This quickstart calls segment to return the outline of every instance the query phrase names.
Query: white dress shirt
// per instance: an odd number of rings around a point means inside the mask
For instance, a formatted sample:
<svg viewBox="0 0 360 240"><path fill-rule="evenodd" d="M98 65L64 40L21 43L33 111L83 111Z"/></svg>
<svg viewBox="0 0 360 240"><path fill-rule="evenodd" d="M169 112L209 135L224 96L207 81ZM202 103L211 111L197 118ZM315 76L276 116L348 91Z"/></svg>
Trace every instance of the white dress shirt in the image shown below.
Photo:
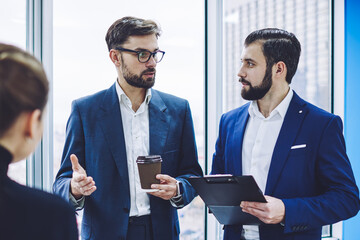
<svg viewBox="0 0 360 240"><path fill-rule="evenodd" d="M273 110L266 119L260 112L256 101L252 101L248 110L250 116L245 130L242 151L242 175L252 175L255 179L259 187L264 194L265 191L268 174L273 153L276 142L288 108L294 92L289 88L289 92L279 105ZM246 240L259 240L259 230L258 226L250 225L244 225L245 237Z"/></svg>
<svg viewBox="0 0 360 240"><path fill-rule="evenodd" d="M126 95L118 83L116 85L116 91L118 96L123 127L128 169L130 194L130 216L135 216L150 215L150 204L148 195L141 187L139 175L136 160L138 156L144 156L149 155L149 112L148 107L151 97L151 89L147 90L144 102L140 106L138 110L135 113L132 108L132 104L130 100Z"/></svg>

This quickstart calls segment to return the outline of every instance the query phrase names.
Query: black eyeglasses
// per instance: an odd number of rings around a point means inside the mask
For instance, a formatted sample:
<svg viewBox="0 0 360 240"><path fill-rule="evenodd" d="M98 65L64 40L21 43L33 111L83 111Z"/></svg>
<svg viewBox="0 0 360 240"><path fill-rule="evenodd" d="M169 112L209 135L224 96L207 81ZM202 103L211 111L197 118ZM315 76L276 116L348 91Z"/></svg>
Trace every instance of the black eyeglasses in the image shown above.
<svg viewBox="0 0 360 240"><path fill-rule="evenodd" d="M129 52L136 53L138 57L138 61L142 63L145 63L149 61L151 57L152 55L157 64L158 63L161 61L165 53L164 51L157 50L153 52L146 50L142 50L138 51L124 48L120 47L116 47L116 50Z"/></svg>

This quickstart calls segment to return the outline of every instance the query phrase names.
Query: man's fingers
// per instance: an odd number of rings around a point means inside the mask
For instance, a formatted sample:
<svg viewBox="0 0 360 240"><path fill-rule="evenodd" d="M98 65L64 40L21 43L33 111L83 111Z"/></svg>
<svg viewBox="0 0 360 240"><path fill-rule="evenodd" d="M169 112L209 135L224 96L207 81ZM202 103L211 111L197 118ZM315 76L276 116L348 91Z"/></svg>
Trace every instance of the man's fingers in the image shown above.
<svg viewBox="0 0 360 240"><path fill-rule="evenodd" d="M88 182L90 181L83 181L79 183L79 187L84 188L89 188L93 186L95 186L95 182L93 181Z"/></svg>
<svg viewBox="0 0 360 240"><path fill-rule="evenodd" d="M176 183L176 179L169 176L170 175L161 174L157 174L156 177L158 179L164 181L168 183Z"/></svg>
<svg viewBox="0 0 360 240"><path fill-rule="evenodd" d="M76 185L77 183L79 187L84 187L90 184L96 185L95 184L95 183L91 177L86 177L85 175L78 175L81 177L79 177L75 176L74 181L75 179ZM83 177L82 179L81 176ZM78 180L80 181L77 181Z"/></svg>
<svg viewBox="0 0 360 240"><path fill-rule="evenodd" d="M73 174L73 180L77 183L78 183L85 180L86 178L87 177L83 174Z"/></svg>
<svg viewBox="0 0 360 240"><path fill-rule="evenodd" d="M156 192L151 192L147 193L157 197L161 198L165 200L167 200L171 199L172 195L171 192L163 190L160 190Z"/></svg>
<svg viewBox="0 0 360 240"><path fill-rule="evenodd" d="M263 211L266 209L266 203L254 202L252 202L242 201L240 205L240 207L248 209L248 208L252 208L257 209Z"/></svg>
<svg viewBox="0 0 360 240"><path fill-rule="evenodd" d="M153 189L159 189L159 191L155 192L148 193L154 196L159 197L165 200L168 200L172 198L172 197L176 195L176 185L168 184L152 184L151 187Z"/></svg>
<svg viewBox="0 0 360 240"><path fill-rule="evenodd" d="M85 181L82 181L83 186L82 184L81 186L79 183L78 187L79 191L82 195L86 195L87 196L93 193L96 189L95 183L94 181L88 182L87 181L85 185L84 182L85 184Z"/></svg>
<svg viewBox="0 0 360 240"><path fill-rule="evenodd" d="M172 191L176 190L176 185L159 184L158 184L152 184L151 187L153 189L157 189L167 191Z"/></svg>
<svg viewBox="0 0 360 240"><path fill-rule="evenodd" d="M260 217L266 217L266 213L264 211L254 208L243 208L243 212L244 211L253 215L259 218Z"/></svg>
<svg viewBox="0 0 360 240"><path fill-rule="evenodd" d="M285 213L285 208L284 204L281 199L273 198L275 197L266 196L267 203L249 202L244 201L239 205L241 206L243 211L247 213L251 214L258 218L262 221L267 224L275 224L279 223L284 219Z"/></svg>
<svg viewBox="0 0 360 240"><path fill-rule="evenodd" d="M88 196L90 195L97 189L96 186L92 186L91 188L88 188L83 191L83 195Z"/></svg>

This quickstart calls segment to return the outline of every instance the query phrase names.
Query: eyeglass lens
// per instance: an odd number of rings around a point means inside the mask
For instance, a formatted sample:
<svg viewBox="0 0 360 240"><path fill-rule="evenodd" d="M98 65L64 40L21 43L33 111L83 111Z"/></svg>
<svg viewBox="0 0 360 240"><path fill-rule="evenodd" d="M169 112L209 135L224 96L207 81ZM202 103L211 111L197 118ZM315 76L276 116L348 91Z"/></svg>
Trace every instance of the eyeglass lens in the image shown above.
<svg viewBox="0 0 360 240"><path fill-rule="evenodd" d="M150 58L152 54L154 58L154 59L157 63L160 62L163 56L163 52L156 52L152 53L148 51L141 51L140 53L139 51L138 57L139 61L143 63L147 62Z"/></svg>

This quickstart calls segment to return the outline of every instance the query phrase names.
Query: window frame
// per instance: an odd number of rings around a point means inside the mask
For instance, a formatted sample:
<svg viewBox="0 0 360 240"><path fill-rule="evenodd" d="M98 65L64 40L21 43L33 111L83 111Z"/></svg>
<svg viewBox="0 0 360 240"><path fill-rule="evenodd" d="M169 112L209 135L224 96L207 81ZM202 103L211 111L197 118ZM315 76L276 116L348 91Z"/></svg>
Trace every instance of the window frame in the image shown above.
<svg viewBox="0 0 360 240"><path fill-rule="evenodd" d="M53 180L53 114L53 79L52 75L53 59L52 49L53 43L52 38L53 20L53 0L26 0L26 49L36 57L43 65L49 81L49 86L48 103L43 115L44 126L43 137L33 153L27 158L26 167L26 172L27 186L36 188L51 192Z"/></svg>

